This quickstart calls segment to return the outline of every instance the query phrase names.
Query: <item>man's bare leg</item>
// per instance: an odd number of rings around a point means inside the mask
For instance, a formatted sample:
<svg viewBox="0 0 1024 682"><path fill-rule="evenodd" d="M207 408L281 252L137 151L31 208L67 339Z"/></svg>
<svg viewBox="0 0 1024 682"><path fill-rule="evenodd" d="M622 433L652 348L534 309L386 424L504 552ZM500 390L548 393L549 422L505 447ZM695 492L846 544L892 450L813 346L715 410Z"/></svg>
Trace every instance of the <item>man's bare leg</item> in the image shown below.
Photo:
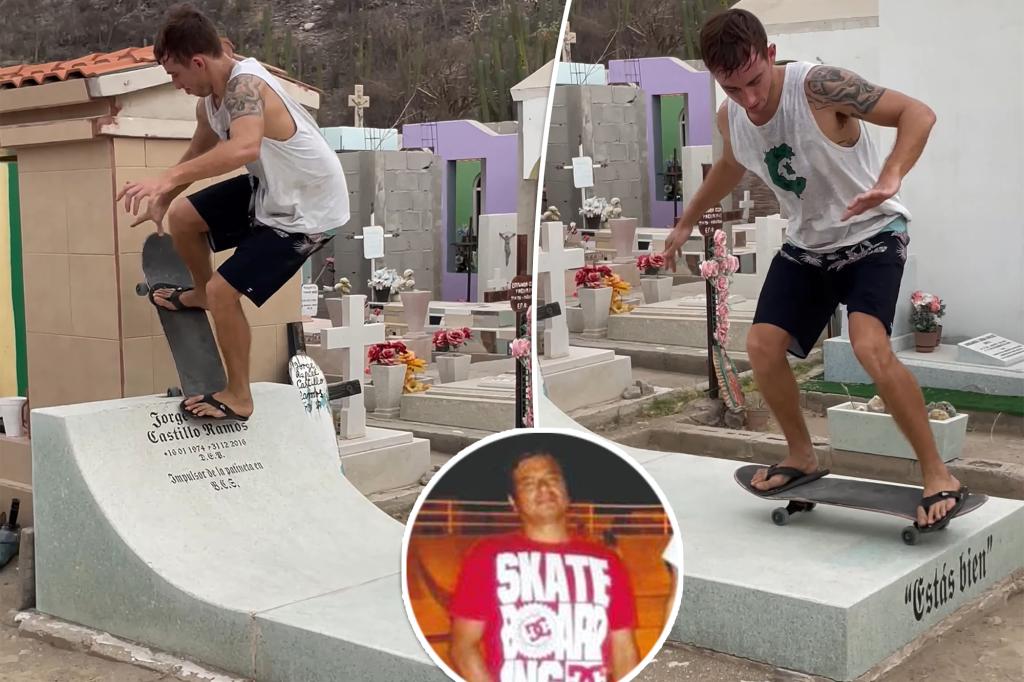
<svg viewBox="0 0 1024 682"><path fill-rule="evenodd" d="M799 388L786 356L790 341L790 334L779 326L763 323L753 324L748 334L747 349L755 380L760 392L780 426L787 441L789 453L779 466L792 467L808 473L817 471L818 462L801 408ZM765 470L757 471L752 480L752 486L760 490L766 490L780 486L792 480L792 476L776 475L765 481Z"/></svg>
<svg viewBox="0 0 1024 682"><path fill-rule="evenodd" d="M884 327L876 317L862 313L854 312L849 315L851 343L857 358L874 383L889 412L910 443L920 463L925 497L944 490L957 491L961 484L947 469L938 452L927 416L923 394L914 376L899 360L893 352ZM953 499L939 501L931 507L927 515L922 508L918 508L918 525L929 525L943 518L956 503Z"/></svg>
<svg viewBox="0 0 1024 682"><path fill-rule="evenodd" d="M173 202L168 210L166 218L175 249L191 273L195 287L192 291L184 292L179 299L180 303L185 306L207 308L207 300L206 287L212 276L211 252L207 236L208 226L189 201L183 197ZM163 307L174 310L174 305L167 300L173 289L160 289L153 292L154 301Z"/></svg>
<svg viewBox="0 0 1024 682"><path fill-rule="evenodd" d="M236 290L218 273L209 280L206 293L210 312L214 320L218 345L224 357L228 382L225 390L214 394L215 399L225 404L241 416L248 417L253 411L249 369L251 338L251 331L240 302L241 294ZM191 396L186 401L186 409L199 416L221 417L225 414L215 407L200 401L202 396Z"/></svg>

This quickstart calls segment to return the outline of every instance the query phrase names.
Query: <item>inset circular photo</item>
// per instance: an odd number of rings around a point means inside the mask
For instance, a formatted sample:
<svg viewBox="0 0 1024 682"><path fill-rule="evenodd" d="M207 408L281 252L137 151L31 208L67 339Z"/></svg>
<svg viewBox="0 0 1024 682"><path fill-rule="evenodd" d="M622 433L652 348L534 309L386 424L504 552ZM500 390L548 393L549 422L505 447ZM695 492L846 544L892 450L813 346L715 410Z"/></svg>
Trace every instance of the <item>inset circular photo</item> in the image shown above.
<svg viewBox="0 0 1024 682"><path fill-rule="evenodd" d="M592 435L561 429L537 429L506 432L481 440L449 461L432 479L419 498L407 523L403 549L403 596L413 629L431 658L453 679L522 682L600 682L632 679L657 654L675 621L682 594L682 544L675 518L664 496L644 470L613 444Z"/></svg>

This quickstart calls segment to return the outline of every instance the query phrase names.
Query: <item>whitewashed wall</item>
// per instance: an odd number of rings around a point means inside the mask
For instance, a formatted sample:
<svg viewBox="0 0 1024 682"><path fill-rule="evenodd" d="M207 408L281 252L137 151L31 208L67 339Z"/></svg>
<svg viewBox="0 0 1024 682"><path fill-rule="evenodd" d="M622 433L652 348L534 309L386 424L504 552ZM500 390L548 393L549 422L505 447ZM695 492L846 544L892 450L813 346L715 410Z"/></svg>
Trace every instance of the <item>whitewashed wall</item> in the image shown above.
<svg viewBox="0 0 1024 682"><path fill-rule="evenodd" d="M922 158L904 182L902 197L913 214L911 251L917 255L919 288L935 292L948 302L943 336L971 336L989 331L1024 342L1024 211L1021 206L1024 180L1024 81L1020 74L1024 64L1024 4L1018 0L988 0L970 3L959 0L881 0L879 7L880 83L916 94L936 111L938 120Z"/></svg>

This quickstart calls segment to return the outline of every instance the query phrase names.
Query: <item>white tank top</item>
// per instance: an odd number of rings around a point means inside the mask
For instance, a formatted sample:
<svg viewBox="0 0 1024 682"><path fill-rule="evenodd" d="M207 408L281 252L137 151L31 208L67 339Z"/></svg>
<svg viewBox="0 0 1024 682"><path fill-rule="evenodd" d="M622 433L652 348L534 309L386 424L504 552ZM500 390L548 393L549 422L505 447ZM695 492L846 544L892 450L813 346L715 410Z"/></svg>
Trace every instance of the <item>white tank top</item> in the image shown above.
<svg viewBox="0 0 1024 682"><path fill-rule="evenodd" d="M247 58L236 63L228 80L242 74L250 74L261 78L283 101L296 126L296 133L285 142L263 137L258 160L246 164L247 171L259 180L255 200L255 218L259 223L291 233L316 234L340 227L349 221L350 214L348 190L340 160L327 143L315 121L306 110L289 96L276 78L255 59ZM230 114L223 105L215 110L212 95L205 98L208 119L212 128L222 140L228 139L231 120Z"/></svg>
<svg viewBox="0 0 1024 682"><path fill-rule="evenodd" d="M788 218L787 239L797 247L814 252L829 252L858 243L880 232L896 217L902 216L909 222L912 216L899 200L898 194L874 208L843 222L840 218L854 197L874 186L878 179L883 165L867 127L860 121L861 134L855 146L845 148L828 139L818 126L806 97L804 80L815 63L793 62L786 65L784 84L778 109L769 123L759 126L752 124L743 108L730 99L728 103L729 132L734 155L738 162L759 176L775 193Z"/></svg>

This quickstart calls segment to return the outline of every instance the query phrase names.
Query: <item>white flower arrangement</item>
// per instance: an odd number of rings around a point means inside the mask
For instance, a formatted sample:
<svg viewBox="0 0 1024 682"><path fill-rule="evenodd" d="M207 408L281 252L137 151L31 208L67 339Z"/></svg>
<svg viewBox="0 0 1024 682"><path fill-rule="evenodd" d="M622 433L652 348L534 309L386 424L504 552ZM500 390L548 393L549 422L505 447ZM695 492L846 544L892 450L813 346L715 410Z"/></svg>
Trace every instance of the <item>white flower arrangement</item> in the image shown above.
<svg viewBox="0 0 1024 682"><path fill-rule="evenodd" d="M621 202L619 198L613 197L602 212L602 221L606 222L610 219L614 219L621 218L622 212Z"/></svg>
<svg viewBox="0 0 1024 682"><path fill-rule="evenodd" d="M402 291L411 291L415 289L414 271L411 269L406 269L398 280L393 290Z"/></svg>
<svg viewBox="0 0 1024 682"><path fill-rule="evenodd" d="M584 216L588 218L603 217L605 211L608 206L607 200L602 197L590 197L585 200L582 207L579 212Z"/></svg>
<svg viewBox="0 0 1024 682"><path fill-rule="evenodd" d="M399 280L399 276L397 272L394 268L388 268L384 267L377 270L372 273L370 280L368 280L368 285L374 289L387 289L394 292L395 287Z"/></svg>

